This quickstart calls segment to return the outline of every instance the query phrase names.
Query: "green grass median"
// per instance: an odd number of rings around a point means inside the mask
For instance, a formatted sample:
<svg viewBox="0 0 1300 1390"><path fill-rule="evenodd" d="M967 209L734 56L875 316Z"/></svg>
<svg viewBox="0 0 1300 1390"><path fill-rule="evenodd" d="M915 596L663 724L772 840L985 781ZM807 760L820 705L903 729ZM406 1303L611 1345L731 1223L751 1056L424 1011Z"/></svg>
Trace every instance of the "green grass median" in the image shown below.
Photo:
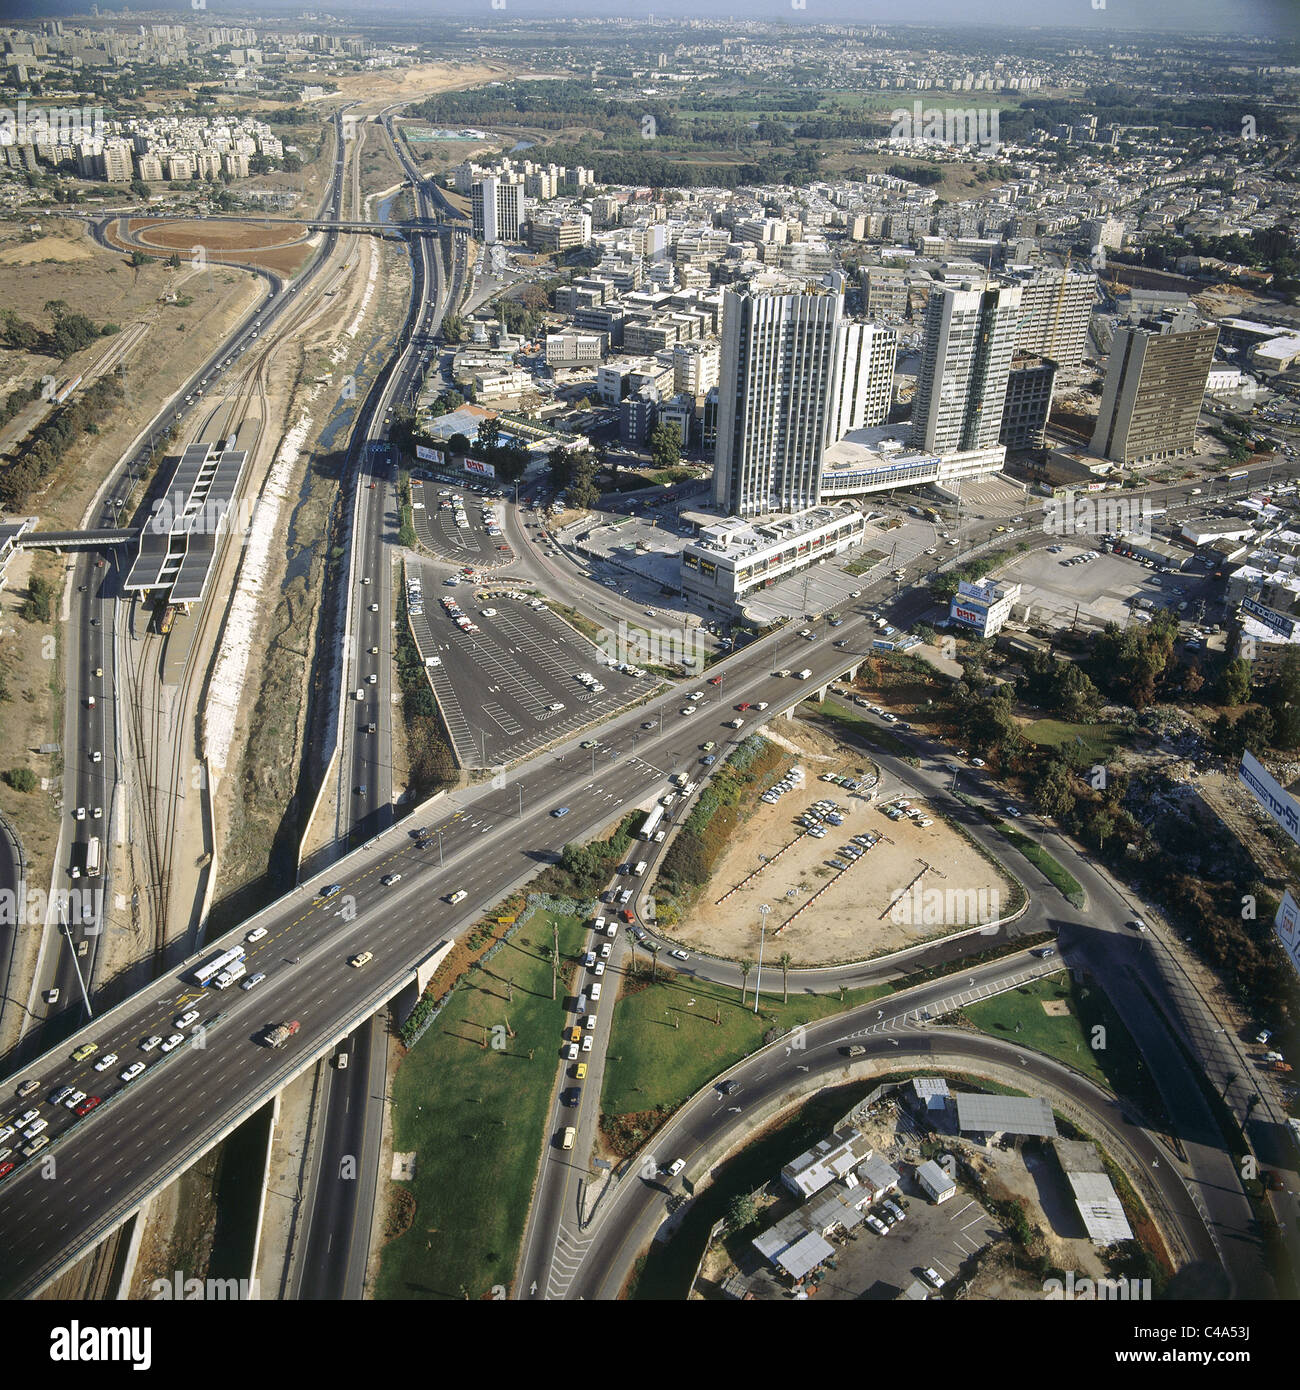
<svg viewBox="0 0 1300 1390"><path fill-rule="evenodd" d="M994 815L992 819L996 829L1007 840L1055 886L1072 906L1081 910L1086 906L1087 898L1081 884L1056 860L1036 842Z"/></svg>

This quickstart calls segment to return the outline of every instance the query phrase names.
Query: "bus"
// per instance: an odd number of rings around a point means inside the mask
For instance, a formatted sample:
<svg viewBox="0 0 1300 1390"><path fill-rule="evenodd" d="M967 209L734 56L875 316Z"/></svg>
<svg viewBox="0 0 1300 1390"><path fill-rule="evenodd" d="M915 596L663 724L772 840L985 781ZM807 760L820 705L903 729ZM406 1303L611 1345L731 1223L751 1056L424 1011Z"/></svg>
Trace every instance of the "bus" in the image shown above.
<svg viewBox="0 0 1300 1390"><path fill-rule="evenodd" d="M247 953L242 945L237 945L211 959L194 970L193 979L201 986L206 986L218 975L237 963L242 963Z"/></svg>
<svg viewBox="0 0 1300 1390"><path fill-rule="evenodd" d="M99 837L92 837L87 844L86 861L86 872L88 876L98 876L100 872L101 860L101 843Z"/></svg>
<svg viewBox="0 0 1300 1390"><path fill-rule="evenodd" d="M1241 470L1230 473L1226 475L1228 481L1235 481L1245 479L1249 476L1247 470Z"/></svg>

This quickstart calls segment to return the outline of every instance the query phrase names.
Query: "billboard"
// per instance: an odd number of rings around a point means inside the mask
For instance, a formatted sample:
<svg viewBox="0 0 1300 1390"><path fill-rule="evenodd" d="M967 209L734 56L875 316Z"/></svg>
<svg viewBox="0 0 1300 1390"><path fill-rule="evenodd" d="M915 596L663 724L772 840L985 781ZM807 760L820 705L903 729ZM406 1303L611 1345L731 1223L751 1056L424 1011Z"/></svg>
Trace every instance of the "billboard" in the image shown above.
<svg viewBox="0 0 1300 1390"><path fill-rule="evenodd" d="M1294 636L1297 625L1297 621L1246 596L1241 602L1242 609L1253 616L1273 631L1289 640Z"/></svg>
<svg viewBox="0 0 1300 1390"><path fill-rule="evenodd" d="M1283 899L1275 919L1275 929L1294 970L1300 975L1300 908L1288 889L1284 893Z"/></svg>
<svg viewBox="0 0 1300 1390"><path fill-rule="evenodd" d="M1300 846L1300 806L1292 796L1284 790L1251 753L1244 751L1239 771L1240 778L1275 821L1296 844Z"/></svg>
<svg viewBox="0 0 1300 1390"><path fill-rule="evenodd" d="M444 453L440 450L417 444L416 449L416 454L419 459L442 465L444 461Z"/></svg>
<svg viewBox="0 0 1300 1390"><path fill-rule="evenodd" d="M492 465L471 457L466 457L463 461L464 469L471 474L495 479L495 469Z"/></svg>

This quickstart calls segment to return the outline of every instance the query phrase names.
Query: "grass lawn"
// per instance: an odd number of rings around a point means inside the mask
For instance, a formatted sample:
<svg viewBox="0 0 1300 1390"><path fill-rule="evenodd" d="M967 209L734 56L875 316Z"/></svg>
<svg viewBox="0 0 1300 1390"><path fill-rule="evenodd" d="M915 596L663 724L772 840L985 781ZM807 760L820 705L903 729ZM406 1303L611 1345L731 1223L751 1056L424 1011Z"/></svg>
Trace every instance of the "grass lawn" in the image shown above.
<svg viewBox="0 0 1300 1390"><path fill-rule="evenodd" d="M1133 1039L1096 983L1078 983L1063 971L962 1009L961 1013L987 1034L1011 1039L1028 1049L1042 1052L1078 1069L1092 1080L1139 1104L1148 1120L1160 1124L1165 1118L1163 1105ZM1067 1002L1071 1013L1054 1017L1044 1012L1043 1001ZM1094 1038L1105 1046L1093 1047Z"/></svg>
<svg viewBox="0 0 1300 1390"><path fill-rule="evenodd" d="M557 918L562 963L556 1001L551 1000L551 966L540 950L552 941L551 917L538 914L481 969L474 972L398 1069L393 1089L393 1145L396 1152L416 1154L415 1179L405 1186L417 1202L411 1227L385 1247L375 1297L383 1299L486 1297L494 1284L509 1285L524 1227L542 1144L551 1139L543 1130L557 1074L567 992L565 984L584 939L584 924L572 916ZM484 1029L503 1028L507 1021L516 1036L492 1038L483 1046ZM513 1003L508 1000L507 982L513 982Z"/></svg>
<svg viewBox="0 0 1300 1390"><path fill-rule="evenodd" d="M613 1116L677 1105L731 1065L760 1047L767 1029L811 1022L890 993L890 985L848 992L842 1003L838 995L802 995L793 987L788 1005L768 991L781 989L781 973L773 958L774 945L764 961L761 1013L753 1014L754 971L747 980L747 1004L742 1008L737 988L691 980L666 970L661 960L658 982L619 999L614 1012L602 1097L602 1111ZM638 962L646 964L645 954L638 951Z"/></svg>
<svg viewBox="0 0 1300 1390"><path fill-rule="evenodd" d="M1041 747L1058 748L1078 742L1086 756L1099 763L1109 759L1126 738L1126 731L1121 724L1105 723L1091 725L1070 723L1051 719L1042 719L1024 726L1021 731L1028 740Z"/></svg>

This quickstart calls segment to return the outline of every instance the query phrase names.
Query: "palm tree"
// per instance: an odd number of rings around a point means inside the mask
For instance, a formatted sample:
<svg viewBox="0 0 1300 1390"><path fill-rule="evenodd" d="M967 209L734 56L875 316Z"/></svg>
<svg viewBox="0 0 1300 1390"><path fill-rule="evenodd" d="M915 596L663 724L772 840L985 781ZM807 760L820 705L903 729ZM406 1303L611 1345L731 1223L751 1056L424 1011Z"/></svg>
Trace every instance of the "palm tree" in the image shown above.
<svg viewBox="0 0 1300 1390"><path fill-rule="evenodd" d="M651 942L649 948L652 955L652 982L657 981L657 956L661 946L655 942Z"/></svg>
<svg viewBox="0 0 1300 1390"><path fill-rule="evenodd" d="M745 959L738 962L738 967L741 973L742 979L741 1001L743 1006L745 1002L745 997L748 976L753 970L755 966L755 962L749 959Z"/></svg>
<svg viewBox="0 0 1300 1390"><path fill-rule="evenodd" d="M636 938L629 935L628 939L630 947L631 956L628 974L631 978L636 972L636 952L638 944Z"/></svg>
<svg viewBox="0 0 1300 1390"><path fill-rule="evenodd" d="M788 952L783 952L779 958L778 963L782 969L783 981L783 1003L788 1003L788 968L792 962L792 958Z"/></svg>

